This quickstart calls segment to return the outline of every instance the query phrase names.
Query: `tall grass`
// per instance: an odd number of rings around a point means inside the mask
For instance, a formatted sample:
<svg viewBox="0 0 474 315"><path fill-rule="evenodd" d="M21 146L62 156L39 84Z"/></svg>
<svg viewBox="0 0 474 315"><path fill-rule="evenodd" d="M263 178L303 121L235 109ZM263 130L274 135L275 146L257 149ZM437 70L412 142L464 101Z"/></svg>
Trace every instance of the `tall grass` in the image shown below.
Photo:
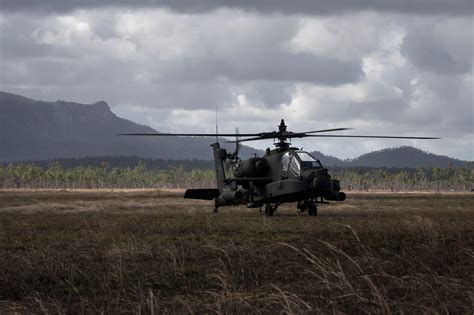
<svg viewBox="0 0 474 315"><path fill-rule="evenodd" d="M206 202L184 200L176 194L153 192L98 193L90 192L0 193L0 312L79 313L112 313L125 312L149 314L170 313L385 313L472 313L474 280L472 274L474 256L472 195L350 195L346 203L322 207L315 218L297 213L293 205L283 206L273 218L266 218L256 211L238 207L222 209L217 215L212 213L212 205Z"/></svg>

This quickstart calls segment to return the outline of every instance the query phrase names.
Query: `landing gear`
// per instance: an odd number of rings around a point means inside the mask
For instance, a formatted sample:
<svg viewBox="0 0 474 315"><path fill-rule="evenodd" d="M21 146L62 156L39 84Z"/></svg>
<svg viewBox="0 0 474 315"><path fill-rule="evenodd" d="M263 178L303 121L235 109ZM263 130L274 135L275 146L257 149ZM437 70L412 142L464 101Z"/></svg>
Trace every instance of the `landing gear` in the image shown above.
<svg viewBox="0 0 474 315"><path fill-rule="evenodd" d="M275 213L276 207L276 206L270 204L266 204L264 214L265 212L265 216L273 216L274 211Z"/></svg>
<svg viewBox="0 0 474 315"><path fill-rule="evenodd" d="M308 214L311 216L316 216L317 214L317 205L314 203L309 203L308 206Z"/></svg>
<svg viewBox="0 0 474 315"><path fill-rule="evenodd" d="M317 214L317 206L315 202L311 200L305 200L303 201L299 201L297 205L297 207L298 211L303 212L304 212L307 210L309 215L312 216L316 216Z"/></svg>
<svg viewBox="0 0 474 315"><path fill-rule="evenodd" d="M298 211L302 213L303 211L304 213L307 209L307 201L298 201L297 206Z"/></svg>

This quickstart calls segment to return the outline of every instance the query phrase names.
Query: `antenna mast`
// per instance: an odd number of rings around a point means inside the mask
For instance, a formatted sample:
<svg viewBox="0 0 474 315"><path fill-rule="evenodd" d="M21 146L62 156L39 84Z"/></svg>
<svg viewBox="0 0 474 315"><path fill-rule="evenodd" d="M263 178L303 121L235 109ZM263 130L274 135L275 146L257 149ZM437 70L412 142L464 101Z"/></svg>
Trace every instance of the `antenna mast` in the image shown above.
<svg viewBox="0 0 474 315"><path fill-rule="evenodd" d="M215 115L216 131L216 142L220 141L219 140L218 135L218 108L216 103L215 108Z"/></svg>

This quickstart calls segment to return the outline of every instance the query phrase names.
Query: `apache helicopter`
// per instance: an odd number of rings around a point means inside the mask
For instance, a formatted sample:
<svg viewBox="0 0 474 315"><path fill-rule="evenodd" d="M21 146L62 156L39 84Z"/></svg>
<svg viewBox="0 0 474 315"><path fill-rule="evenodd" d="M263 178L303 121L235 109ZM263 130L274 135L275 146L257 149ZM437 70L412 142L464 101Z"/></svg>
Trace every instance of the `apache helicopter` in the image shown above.
<svg viewBox="0 0 474 315"><path fill-rule="evenodd" d="M180 136L203 137L236 137L236 141L224 141L236 144L236 150L232 153L221 147L218 141L212 144L217 184L217 188L207 189L187 189L183 198L210 200L215 202L214 212L217 212L219 207L226 206L244 204L249 208L261 208L265 205L264 214L271 217L279 206L284 203L297 202L297 210L301 212L307 211L310 216L317 216L317 204L328 203L327 201L344 201L346 197L345 193L340 190L339 180L331 179L327 168L323 167L320 161L307 152L291 146L291 138L318 137L364 138L415 139L440 139L433 137L377 136L355 135L324 135L318 133L347 130L352 128L340 128L300 132L288 131L283 118L277 131L247 134L218 134L184 133L176 134L167 133L145 134L119 134L130 136ZM243 160L238 157L239 146L241 142L259 140L264 139L274 139L275 149L267 148L264 157L254 157Z"/></svg>

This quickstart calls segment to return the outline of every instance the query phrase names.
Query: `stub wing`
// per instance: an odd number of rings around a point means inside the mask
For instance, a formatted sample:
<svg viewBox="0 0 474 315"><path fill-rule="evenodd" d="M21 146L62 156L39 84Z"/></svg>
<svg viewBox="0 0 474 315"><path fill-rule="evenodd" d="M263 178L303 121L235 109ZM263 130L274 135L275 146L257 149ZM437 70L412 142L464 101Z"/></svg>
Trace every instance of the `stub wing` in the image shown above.
<svg viewBox="0 0 474 315"><path fill-rule="evenodd" d="M194 199L211 200L217 197L220 193L219 189L215 188L217 189L187 189L185 193L184 198Z"/></svg>

